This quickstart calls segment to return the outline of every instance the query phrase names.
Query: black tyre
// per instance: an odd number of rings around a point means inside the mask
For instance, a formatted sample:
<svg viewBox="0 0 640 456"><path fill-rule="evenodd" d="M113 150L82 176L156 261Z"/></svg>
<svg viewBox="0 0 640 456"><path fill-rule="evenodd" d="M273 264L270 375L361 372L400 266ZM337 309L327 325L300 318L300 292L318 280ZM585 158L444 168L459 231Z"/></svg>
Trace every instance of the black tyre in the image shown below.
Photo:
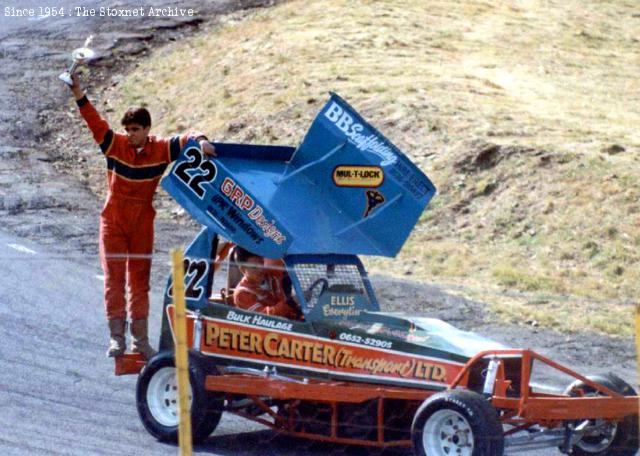
<svg viewBox="0 0 640 456"><path fill-rule="evenodd" d="M435 394L425 401L417 411L412 424L412 439L414 454L418 456L502 456L504 452L504 441L503 430L495 410L485 398L477 393L466 390L452 390Z"/></svg>
<svg viewBox="0 0 640 456"><path fill-rule="evenodd" d="M173 352L162 352L151 359L147 364L139 376L136 390L137 410L142 423L148 432L159 440L169 442L177 442L179 425L177 379ZM190 354L189 359L192 437L194 443L202 442L215 430L221 418L224 400L222 396L205 391L205 380L207 373L214 373L216 367L210 366L196 355Z"/></svg>
<svg viewBox="0 0 640 456"><path fill-rule="evenodd" d="M635 455L639 448L639 432L638 413L626 417L620 422L601 420L591 420L591 424L600 425L600 429L583 437L579 442L574 445L572 455L583 456L630 456ZM612 374L588 376L589 379L625 396L633 396L637 394L633 388L618 377ZM577 389L582 389L585 395L599 395L597 391L580 381L576 381L567 388L566 394L575 395Z"/></svg>

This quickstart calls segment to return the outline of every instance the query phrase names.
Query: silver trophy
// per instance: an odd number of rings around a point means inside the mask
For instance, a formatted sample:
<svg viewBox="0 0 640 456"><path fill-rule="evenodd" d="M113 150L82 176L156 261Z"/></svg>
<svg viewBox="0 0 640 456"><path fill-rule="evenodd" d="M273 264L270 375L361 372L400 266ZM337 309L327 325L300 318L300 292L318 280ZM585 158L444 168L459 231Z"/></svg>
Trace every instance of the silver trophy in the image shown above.
<svg viewBox="0 0 640 456"><path fill-rule="evenodd" d="M60 79L68 85L71 86L73 85L72 76L80 65L84 64L91 60L95 58L96 54L93 50L88 47L91 43L93 39L93 35L90 35L85 41L83 47L78 48L72 51L73 62L68 70L59 75L59 79Z"/></svg>

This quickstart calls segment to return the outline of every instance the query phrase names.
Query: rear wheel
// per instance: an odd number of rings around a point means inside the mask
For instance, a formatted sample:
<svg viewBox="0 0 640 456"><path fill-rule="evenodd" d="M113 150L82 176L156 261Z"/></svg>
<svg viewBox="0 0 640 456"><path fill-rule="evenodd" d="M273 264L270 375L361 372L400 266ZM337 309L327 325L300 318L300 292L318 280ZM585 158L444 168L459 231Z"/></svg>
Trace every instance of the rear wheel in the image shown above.
<svg viewBox="0 0 640 456"><path fill-rule="evenodd" d="M144 426L150 434L162 441L177 442L178 438L179 415L178 406L178 387L173 352L163 352L152 358L142 371L138 379L136 391L137 407L139 416ZM192 439L194 443L198 443L206 439L215 429L220 421L223 405L223 400L221 396L205 391L205 379L207 374L206 363L192 354L189 358L190 388L189 394L191 409Z"/></svg>
<svg viewBox="0 0 640 456"><path fill-rule="evenodd" d="M594 427L593 431L586 434L577 442L573 448L572 454L580 456L630 456L635 455L639 448L639 437L638 414L633 414L618 422L599 419L590 420L589 425ZM632 396L636 394L632 387L613 374L588 376L589 379L625 396ZM568 387L566 394L576 395L578 390L583 390L585 396L595 396L600 394L591 387L580 381L576 381Z"/></svg>
<svg viewBox="0 0 640 456"><path fill-rule="evenodd" d="M504 451L504 440L502 427L495 410L484 397L474 392L465 390L452 390L435 394L424 402L417 411L412 426L412 439L414 454L418 456L502 456Z"/></svg>

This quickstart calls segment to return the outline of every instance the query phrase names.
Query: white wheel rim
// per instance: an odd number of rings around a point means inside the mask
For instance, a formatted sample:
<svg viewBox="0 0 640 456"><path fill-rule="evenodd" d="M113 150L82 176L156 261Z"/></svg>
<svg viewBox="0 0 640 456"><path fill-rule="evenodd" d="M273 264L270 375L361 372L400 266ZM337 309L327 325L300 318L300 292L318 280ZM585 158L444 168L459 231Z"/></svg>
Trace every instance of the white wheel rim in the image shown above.
<svg viewBox="0 0 640 456"><path fill-rule="evenodd" d="M155 372L150 380L146 394L146 398L150 413L155 420L160 424L167 427L175 427L179 424L178 401L178 386L175 368L171 367L164 367ZM192 396L190 384L188 385L189 407L191 406Z"/></svg>
<svg viewBox="0 0 640 456"><path fill-rule="evenodd" d="M426 454L430 456L471 456L474 449L474 436L470 425L466 418L461 414L453 410L447 409L443 409L435 412L428 418L423 428L422 443Z"/></svg>

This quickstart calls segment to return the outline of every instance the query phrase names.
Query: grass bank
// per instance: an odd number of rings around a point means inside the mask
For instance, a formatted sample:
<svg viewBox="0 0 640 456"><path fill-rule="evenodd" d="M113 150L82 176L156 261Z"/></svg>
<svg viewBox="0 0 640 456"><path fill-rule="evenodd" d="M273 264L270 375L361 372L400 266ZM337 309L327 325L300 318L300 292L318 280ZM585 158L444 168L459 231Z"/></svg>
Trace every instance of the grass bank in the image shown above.
<svg viewBox="0 0 640 456"><path fill-rule="evenodd" d="M496 3L475 0L426 2L419 0L321 0L287 2L268 9L231 15L196 38L174 43L157 51L102 98L115 113L132 104L145 103L155 115L154 131L167 134L190 128L201 129L217 140L296 145L331 90L341 94L417 163L440 190L397 260L369 260L371 269L448 285L452 289L485 301L504 318L568 330L589 328L611 334L630 335L633 331L633 309L640 284L640 164L640 86L637 76L640 21L634 1L555 1L516 0Z"/></svg>

